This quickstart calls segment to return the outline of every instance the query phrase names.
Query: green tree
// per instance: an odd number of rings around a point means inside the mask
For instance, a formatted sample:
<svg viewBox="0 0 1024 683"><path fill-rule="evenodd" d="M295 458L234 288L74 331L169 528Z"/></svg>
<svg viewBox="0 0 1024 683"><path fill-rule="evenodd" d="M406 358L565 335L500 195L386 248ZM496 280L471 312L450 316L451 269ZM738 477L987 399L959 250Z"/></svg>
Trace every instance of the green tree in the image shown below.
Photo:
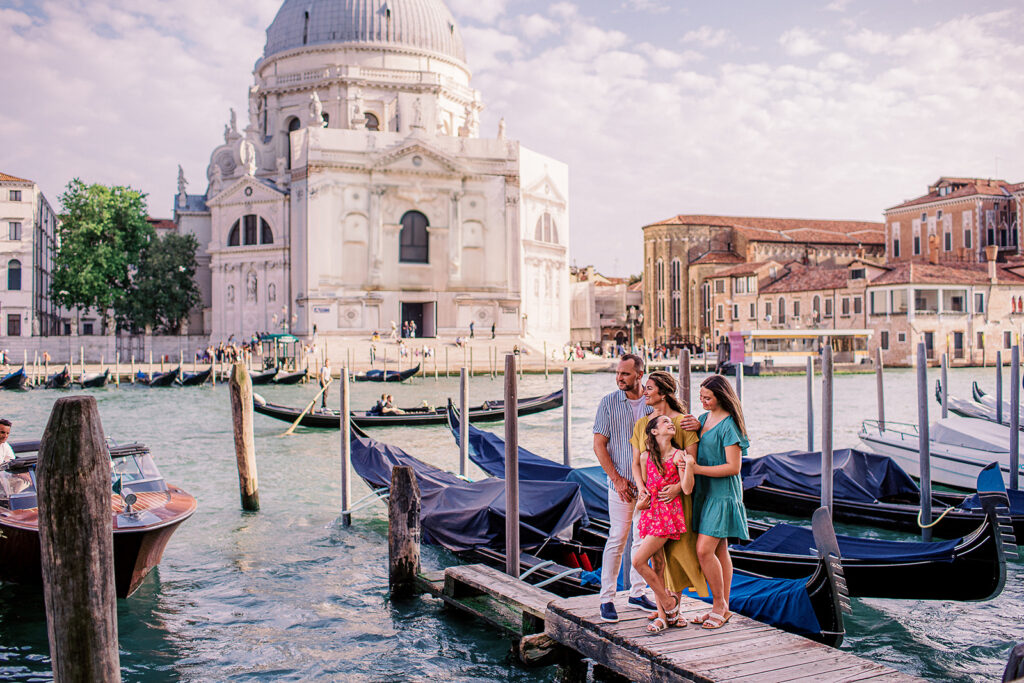
<svg viewBox="0 0 1024 683"><path fill-rule="evenodd" d="M137 270L133 276L133 284L123 318L139 329L151 324L155 332L177 333L181 323L200 300L200 292L195 278L198 241L194 235L170 233L149 243L144 250Z"/></svg>
<svg viewBox="0 0 1024 683"><path fill-rule="evenodd" d="M77 178L70 182L60 198L63 208L59 247L55 258L50 293L56 303L69 308L124 311L128 306L127 298L132 290L132 273L139 263L142 253L156 233L147 220L146 194L121 186L87 185Z"/></svg>

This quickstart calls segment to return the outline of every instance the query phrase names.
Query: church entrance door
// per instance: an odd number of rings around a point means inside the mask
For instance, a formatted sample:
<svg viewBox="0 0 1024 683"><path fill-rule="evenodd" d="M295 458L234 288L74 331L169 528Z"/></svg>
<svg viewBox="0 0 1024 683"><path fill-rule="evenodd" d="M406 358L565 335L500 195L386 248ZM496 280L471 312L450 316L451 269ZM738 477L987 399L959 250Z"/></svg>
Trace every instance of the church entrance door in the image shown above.
<svg viewBox="0 0 1024 683"><path fill-rule="evenodd" d="M415 322L415 333L417 338L431 338L436 336L436 307L434 302L401 302L401 314L402 322Z"/></svg>

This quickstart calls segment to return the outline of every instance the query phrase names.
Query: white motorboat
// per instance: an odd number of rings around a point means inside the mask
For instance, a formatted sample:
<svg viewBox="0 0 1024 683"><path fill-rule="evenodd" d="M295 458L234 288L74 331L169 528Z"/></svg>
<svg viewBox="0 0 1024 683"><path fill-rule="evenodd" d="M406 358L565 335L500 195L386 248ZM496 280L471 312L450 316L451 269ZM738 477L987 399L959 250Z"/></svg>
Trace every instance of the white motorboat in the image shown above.
<svg viewBox="0 0 1024 683"><path fill-rule="evenodd" d="M987 421L953 416L934 421L929 429L931 482L972 491L979 471L991 462L999 462L1005 483L1009 483L1009 453L1010 431L1008 427ZM919 459L919 434L917 425L887 421L881 424L875 420L865 420L858 436L869 451L891 457L898 462L903 469L916 478L920 478ZM1018 475L1024 482L1024 467L1018 466Z"/></svg>

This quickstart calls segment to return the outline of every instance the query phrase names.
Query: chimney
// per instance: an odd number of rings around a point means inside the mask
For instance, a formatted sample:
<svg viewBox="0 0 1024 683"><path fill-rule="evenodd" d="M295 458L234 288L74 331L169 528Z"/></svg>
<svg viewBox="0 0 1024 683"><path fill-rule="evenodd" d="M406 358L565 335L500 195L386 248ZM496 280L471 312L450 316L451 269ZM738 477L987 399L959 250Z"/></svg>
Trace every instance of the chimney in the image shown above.
<svg viewBox="0 0 1024 683"><path fill-rule="evenodd" d="M933 234L928 237L929 262L933 264L937 265L939 261L938 244L938 239L936 235Z"/></svg>
<svg viewBox="0 0 1024 683"><path fill-rule="evenodd" d="M988 273L991 284L996 284L997 280L996 267L996 260L998 251L998 247L995 245L989 245L985 247L985 253L988 265Z"/></svg>

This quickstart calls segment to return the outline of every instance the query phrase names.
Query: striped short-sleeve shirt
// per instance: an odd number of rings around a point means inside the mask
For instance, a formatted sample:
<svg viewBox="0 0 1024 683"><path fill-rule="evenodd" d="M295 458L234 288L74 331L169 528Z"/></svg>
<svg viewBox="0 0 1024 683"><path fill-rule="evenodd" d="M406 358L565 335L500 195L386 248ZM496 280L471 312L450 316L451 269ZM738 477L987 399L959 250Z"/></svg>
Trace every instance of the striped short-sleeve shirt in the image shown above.
<svg viewBox="0 0 1024 683"><path fill-rule="evenodd" d="M608 450L614 465L619 474L632 482L632 448L630 442L636 419L624 391L617 390L602 398L598 408L593 429L594 434L602 434L609 438ZM652 412L652 408L644 403L641 414L646 415Z"/></svg>

